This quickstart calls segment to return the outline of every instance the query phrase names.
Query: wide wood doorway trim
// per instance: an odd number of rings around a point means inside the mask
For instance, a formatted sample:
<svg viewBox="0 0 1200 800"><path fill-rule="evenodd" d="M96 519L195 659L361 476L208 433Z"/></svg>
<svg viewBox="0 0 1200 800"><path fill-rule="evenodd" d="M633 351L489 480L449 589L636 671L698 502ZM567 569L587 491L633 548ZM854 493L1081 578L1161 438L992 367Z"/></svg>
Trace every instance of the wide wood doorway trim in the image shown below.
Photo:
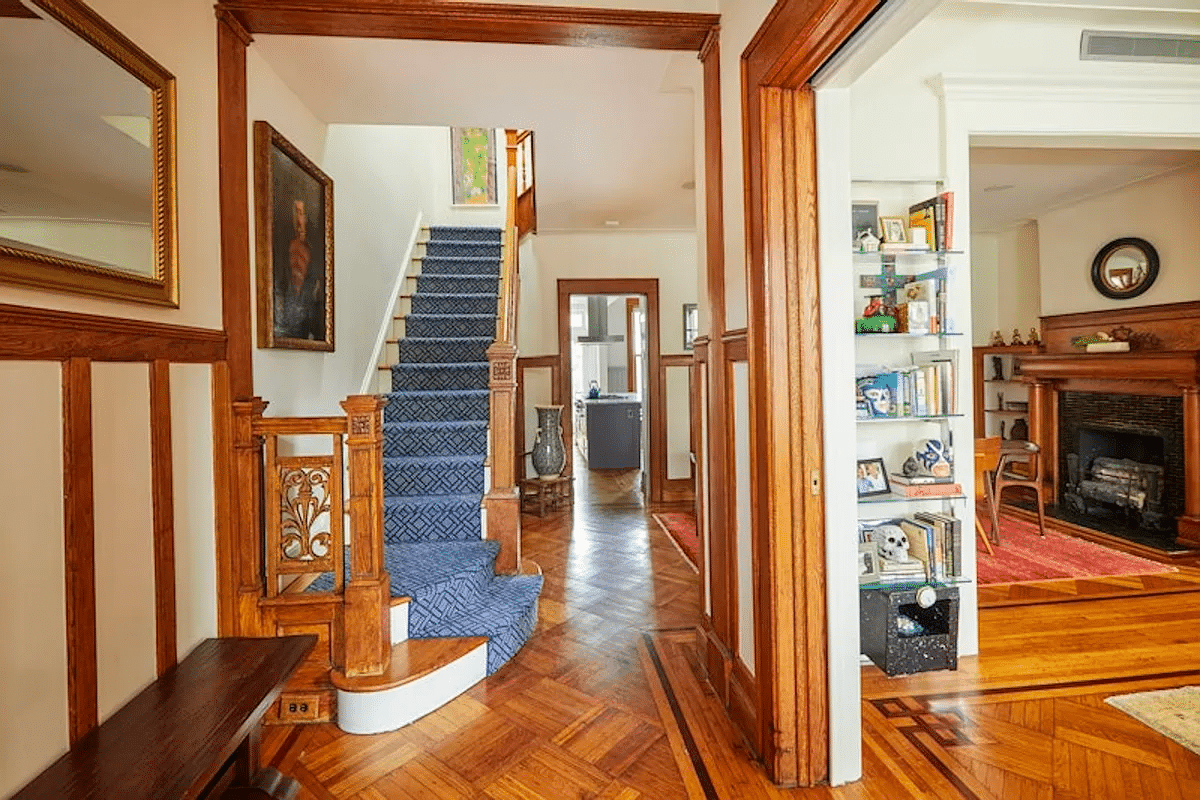
<svg viewBox="0 0 1200 800"><path fill-rule="evenodd" d="M816 202L815 99L809 82L816 71L877 7L877 0L779 0L741 56L747 257L751 494L755 587L755 647L758 720L750 739L759 745L769 776L778 784L811 786L827 779L829 770L828 621L825 579L825 514L821 479L824 461Z"/></svg>
<svg viewBox="0 0 1200 800"><path fill-rule="evenodd" d="M235 476L234 405L261 402L254 396L251 288L254 284L249 243L250 229L246 52L256 33L584 46L600 46L699 51L716 43L720 15L506 4L371 0L232 0L216 4L219 171L223 324L228 337L228 367L217 371L214 382L214 466L217 495L218 631L222 636L258 634L257 601L261 580L253 525L243 510L254 506L245 483Z"/></svg>
<svg viewBox="0 0 1200 800"><path fill-rule="evenodd" d="M611 278L607 279L558 279L557 286L558 341L561 362L559 394L568 405L563 415L565 440L573 443L573 398L571 390L572 358L570 332L570 296L575 295L640 295L646 297L647 338L646 345L647 369L647 402L650 418L649 422L648 461L650 493L648 499L650 505L664 503L664 486L666 482L666 459L665 388L662 383L659 320L659 294L658 279ZM568 447L568 469L573 469L573 447Z"/></svg>

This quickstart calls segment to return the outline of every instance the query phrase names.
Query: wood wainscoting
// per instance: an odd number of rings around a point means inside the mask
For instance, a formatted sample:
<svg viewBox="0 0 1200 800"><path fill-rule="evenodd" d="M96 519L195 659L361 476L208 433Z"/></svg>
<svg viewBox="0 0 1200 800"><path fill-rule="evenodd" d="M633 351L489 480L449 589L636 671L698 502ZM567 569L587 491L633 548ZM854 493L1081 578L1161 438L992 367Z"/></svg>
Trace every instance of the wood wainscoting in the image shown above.
<svg viewBox="0 0 1200 800"><path fill-rule="evenodd" d="M96 415L93 394L93 364L100 361L145 364L148 377L149 487L155 630L155 673L160 676L177 663L177 609L175 563L175 488L170 375L170 364L224 364L227 338L222 331L4 304L0 306L0 324L6 332L0 340L0 361L57 361L62 363L62 438L64 558L68 729L70 744L76 743L99 724L97 627L96 516L94 433L109 421Z"/></svg>

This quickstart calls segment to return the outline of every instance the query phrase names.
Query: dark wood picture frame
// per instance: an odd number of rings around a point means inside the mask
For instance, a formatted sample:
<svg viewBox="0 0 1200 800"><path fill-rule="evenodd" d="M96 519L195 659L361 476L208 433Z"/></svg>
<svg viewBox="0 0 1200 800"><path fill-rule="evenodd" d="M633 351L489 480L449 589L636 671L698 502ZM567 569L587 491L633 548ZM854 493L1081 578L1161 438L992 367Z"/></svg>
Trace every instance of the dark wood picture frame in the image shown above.
<svg viewBox="0 0 1200 800"><path fill-rule="evenodd" d="M891 488L883 458L870 458L857 460L857 475L856 482L858 497L865 497L890 494Z"/></svg>
<svg viewBox="0 0 1200 800"><path fill-rule="evenodd" d="M329 351L334 351L333 181L268 123L262 120L254 122L255 219L257 288L257 347Z"/></svg>

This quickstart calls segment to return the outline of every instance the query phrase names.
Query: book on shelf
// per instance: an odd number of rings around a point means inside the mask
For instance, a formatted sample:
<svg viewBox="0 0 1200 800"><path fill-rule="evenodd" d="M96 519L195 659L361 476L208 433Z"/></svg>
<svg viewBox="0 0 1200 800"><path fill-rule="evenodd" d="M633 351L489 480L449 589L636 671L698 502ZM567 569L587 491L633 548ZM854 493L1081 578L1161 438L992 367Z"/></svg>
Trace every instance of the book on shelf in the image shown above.
<svg viewBox="0 0 1200 800"><path fill-rule="evenodd" d="M948 580L962 575L962 548L961 521L950 512L921 512L907 517L869 520L859 520L859 543L874 542L877 546L889 535L896 536L895 527L903 531L908 540L908 561L890 561L881 557L878 560L878 577L871 580L881 583L894 583L930 580Z"/></svg>
<svg viewBox="0 0 1200 800"><path fill-rule="evenodd" d="M935 196L909 206L909 228L923 228L926 232L926 240L934 250L941 251L950 250L952 246L953 204L953 192L942 192Z"/></svg>
<svg viewBox="0 0 1200 800"><path fill-rule="evenodd" d="M929 414L958 414L957 388L958 350L948 349L912 353L913 364L922 370L926 383L927 394L932 394Z"/></svg>
<svg viewBox="0 0 1200 800"><path fill-rule="evenodd" d="M892 484L909 485L949 484L954 482L953 476L948 476L942 477L930 475L923 475L909 476L897 473L889 473L889 480Z"/></svg>
<svg viewBox="0 0 1200 800"><path fill-rule="evenodd" d="M959 496L963 493L961 483L949 482L951 483L909 484L892 484L892 493L904 497L922 498Z"/></svg>
<svg viewBox="0 0 1200 800"><path fill-rule="evenodd" d="M914 515L916 519L933 524L935 536L939 537L943 547L943 570L947 578L961 576L963 567L962 560L961 521L953 515L939 512L919 512Z"/></svg>

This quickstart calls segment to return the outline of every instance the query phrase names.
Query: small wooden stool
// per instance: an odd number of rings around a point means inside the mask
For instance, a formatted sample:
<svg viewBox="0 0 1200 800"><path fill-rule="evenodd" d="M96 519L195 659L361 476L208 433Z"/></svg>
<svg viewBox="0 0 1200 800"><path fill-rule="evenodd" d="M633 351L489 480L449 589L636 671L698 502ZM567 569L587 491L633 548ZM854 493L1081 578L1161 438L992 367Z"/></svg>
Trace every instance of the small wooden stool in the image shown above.
<svg viewBox="0 0 1200 800"><path fill-rule="evenodd" d="M563 475L551 479L531 478L519 480L521 512L535 513L540 517L545 515L548 511L570 507L573 500L573 483L570 475Z"/></svg>

